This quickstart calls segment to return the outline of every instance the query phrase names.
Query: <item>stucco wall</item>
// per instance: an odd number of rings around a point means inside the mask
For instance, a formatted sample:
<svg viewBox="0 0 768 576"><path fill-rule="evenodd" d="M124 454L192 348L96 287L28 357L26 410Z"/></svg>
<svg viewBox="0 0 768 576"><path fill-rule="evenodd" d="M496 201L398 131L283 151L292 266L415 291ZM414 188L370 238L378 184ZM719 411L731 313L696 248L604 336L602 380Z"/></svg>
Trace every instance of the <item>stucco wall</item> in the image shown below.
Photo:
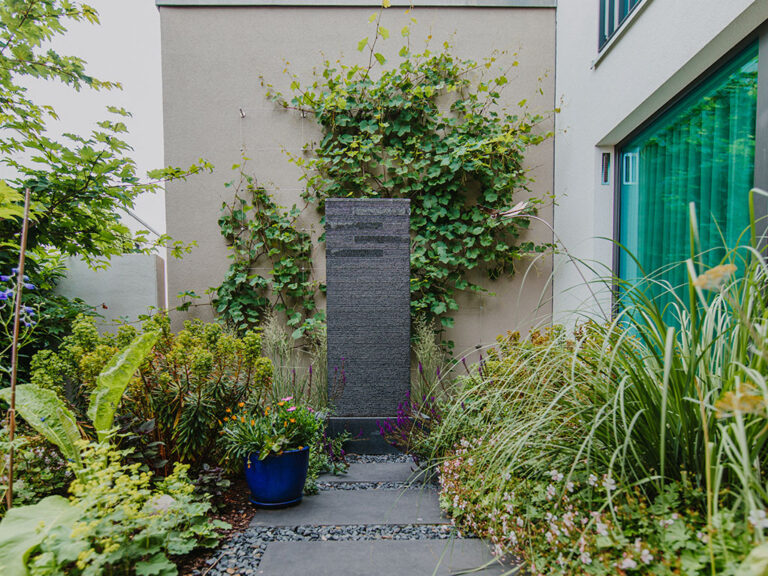
<svg viewBox="0 0 768 576"><path fill-rule="evenodd" d="M161 309L165 307L165 291L164 260L157 255L129 254L113 258L108 269L93 271L80 259L70 258L67 262L67 276L61 280L55 291L70 298L80 298L95 308L97 313L104 317L98 323L101 328L111 328L112 320L125 319L134 323L139 315L148 313L151 307Z"/></svg>
<svg viewBox="0 0 768 576"><path fill-rule="evenodd" d="M607 273L612 266L612 244L609 240L613 235L614 173L608 186L600 183L601 152L613 152L613 147L740 42L768 18L768 3L764 0L645 0L632 22L597 63L598 1L560 0L558 4L556 93L561 111L556 117L555 188L558 204L555 210L555 230L574 257L583 259ZM563 256L555 261L554 321L573 322L576 309L598 309L573 265Z"/></svg>
<svg viewBox="0 0 768 576"><path fill-rule="evenodd" d="M367 19L376 7L339 8L327 7L179 7L161 6L165 145L167 163L182 166L203 156L215 164L215 173L168 185L166 196L167 232L175 239L199 244L184 260L168 262L169 304L173 307L176 294L184 290L202 291L219 284L228 266L227 252L217 225L221 202L232 198L224 183L235 178L230 166L238 161L243 147L250 158L246 169L275 191L279 204L288 205L299 202L301 172L287 160L284 149L298 154L305 143L321 136L313 121L279 109L267 100L259 76L285 90L290 82L282 71L287 66L305 80L324 57L352 61L363 57L356 49L357 42L372 31ZM413 16L418 20L410 41L420 46L429 34L435 47L450 39L461 57L481 59L495 50L509 50L497 62L503 70L516 58L521 64L510 72L510 84L503 93L505 105L512 106L527 97L531 111L546 112L554 108L554 81L555 11L551 8L417 8L407 16L402 8L388 8L381 25L398 32ZM448 334L459 350L491 342L496 335L510 329L525 330L539 320L548 318L551 310L548 282L552 264L546 257L525 277L526 262L517 277L486 284L496 295L461 295L456 327ZM551 140L530 151L526 162L536 180L532 193L542 197L552 192L553 144ZM316 235L321 233L314 208L307 208L301 222ZM394 58L401 45L395 34L380 46L385 56ZM551 234L544 226L535 226L528 237L540 242L551 242ZM323 281L325 276L322 249L316 255L316 276ZM212 316L209 308L198 307L190 313L206 318ZM542 215L549 220L552 211L545 208Z"/></svg>

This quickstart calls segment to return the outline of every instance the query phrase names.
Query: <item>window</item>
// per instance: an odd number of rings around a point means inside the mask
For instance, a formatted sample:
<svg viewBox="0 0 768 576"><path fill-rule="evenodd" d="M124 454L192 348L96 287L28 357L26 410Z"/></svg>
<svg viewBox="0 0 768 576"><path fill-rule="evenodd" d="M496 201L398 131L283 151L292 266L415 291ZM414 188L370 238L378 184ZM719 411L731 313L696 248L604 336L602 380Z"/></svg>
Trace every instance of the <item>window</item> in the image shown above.
<svg viewBox="0 0 768 576"><path fill-rule="evenodd" d="M629 15L642 0L600 0L600 17L599 40L599 50L603 48L614 34L618 30Z"/></svg>
<svg viewBox="0 0 768 576"><path fill-rule="evenodd" d="M758 48L756 42L710 76L620 148L619 241L623 247L618 256L619 277L631 282L653 273L655 279L675 288L686 285L687 273L683 263L689 256L689 202L696 204L699 233L707 265L715 265L724 254L722 246L734 247L749 241L748 234L744 234L749 224L748 193L753 184L756 119ZM664 294L660 286L655 295Z"/></svg>

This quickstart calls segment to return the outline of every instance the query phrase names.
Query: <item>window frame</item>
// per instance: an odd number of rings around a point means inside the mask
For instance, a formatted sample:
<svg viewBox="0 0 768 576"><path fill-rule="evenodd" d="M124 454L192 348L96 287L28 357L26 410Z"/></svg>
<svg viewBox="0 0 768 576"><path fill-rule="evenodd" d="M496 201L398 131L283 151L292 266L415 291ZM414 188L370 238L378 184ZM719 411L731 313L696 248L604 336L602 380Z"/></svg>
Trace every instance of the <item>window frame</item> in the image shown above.
<svg viewBox="0 0 768 576"><path fill-rule="evenodd" d="M628 23L630 16L647 0L603 0L599 0L598 53L603 51ZM610 18L615 20L618 9L618 19L613 30L608 34L604 34L606 20ZM635 1L635 4L626 9L627 5L631 3Z"/></svg>
<svg viewBox="0 0 768 576"><path fill-rule="evenodd" d="M757 102L755 136L755 149L753 187L761 188L768 191L768 20L735 45L692 81L613 147L612 153L615 159L613 170L613 242L611 271L614 279L612 290L612 309L614 316L619 312L620 273L621 207L621 191L623 160L620 156L620 152L626 145L699 87L703 83L756 40L758 44L758 59ZM768 243L768 197L756 195L754 208L757 222L757 233L760 240L759 245L764 250Z"/></svg>

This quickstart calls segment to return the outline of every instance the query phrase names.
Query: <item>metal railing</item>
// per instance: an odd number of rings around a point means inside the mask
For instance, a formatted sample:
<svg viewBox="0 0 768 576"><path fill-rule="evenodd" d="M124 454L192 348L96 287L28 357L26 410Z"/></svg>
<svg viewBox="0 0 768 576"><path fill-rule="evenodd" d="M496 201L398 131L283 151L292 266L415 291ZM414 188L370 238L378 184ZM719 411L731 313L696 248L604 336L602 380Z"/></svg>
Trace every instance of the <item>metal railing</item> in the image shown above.
<svg viewBox="0 0 768 576"><path fill-rule="evenodd" d="M629 15L643 0L600 0L600 7L599 44L599 51L603 48L618 30Z"/></svg>

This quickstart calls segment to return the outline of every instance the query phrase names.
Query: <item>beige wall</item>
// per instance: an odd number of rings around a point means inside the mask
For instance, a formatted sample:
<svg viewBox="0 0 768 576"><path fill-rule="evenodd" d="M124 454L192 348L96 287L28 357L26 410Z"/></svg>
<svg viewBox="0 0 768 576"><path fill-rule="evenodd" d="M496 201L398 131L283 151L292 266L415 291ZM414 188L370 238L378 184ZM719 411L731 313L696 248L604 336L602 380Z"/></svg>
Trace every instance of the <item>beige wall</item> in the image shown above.
<svg viewBox="0 0 768 576"><path fill-rule="evenodd" d="M274 191L280 205L300 203L300 171L287 160L284 151L299 153L304 143L321 136L313 121L279 109L267 100L259 76L285 90L290 82L282 71L287 66L305 80L324 57L348 61L363 58L356 50L357 41L373 32L367 20L376 8L264 7L161 7L165 143L166 163L183 167L203 156L216 166L215 173L168 185L166 195L167 231L174 239L199 244L188 257L168 261L169 305L174 307L178 291L194 290L201 294L209 287L218 285L228 267L227 250L216 223L222 201L231 200L231 192L223 186L236 175L229 168L238 161L243 147L250 159L247 170ZM526 97L532 112L548 112L554 108L555 9L538 8L416 8L409 16L400 8L386 9L382 24L395 33L381 46L385 56L394 58L401 45L398 32L412 15L419 21L412 31L411 44L419 47L430 34L435 48L450 39L460 57L482 59L495 50L508 50L497 62L504 69L516 58L521 64L510 71L510 83L503 94L505 105L512 107ZM495 336L508 330L522 330L551 316L550 258L544 258L526 274L527 263L521 263L518 276L484 284L496 295L461 294L456 326L447 336L456 342L457 351L492 342ZM534 178L533 195L544 197L553 191L553 144L551 140L529 152L526 163ZM321 232L314 208L305 209L301 223L317 235ZM551 234L544 226L535 226L528 237L540 242L551 242ZM322 246L316 256L316 277L325 280ZM210 319L210 308L198 307L190 313ZM551 208L541 214L551 221Z"/></svg>

